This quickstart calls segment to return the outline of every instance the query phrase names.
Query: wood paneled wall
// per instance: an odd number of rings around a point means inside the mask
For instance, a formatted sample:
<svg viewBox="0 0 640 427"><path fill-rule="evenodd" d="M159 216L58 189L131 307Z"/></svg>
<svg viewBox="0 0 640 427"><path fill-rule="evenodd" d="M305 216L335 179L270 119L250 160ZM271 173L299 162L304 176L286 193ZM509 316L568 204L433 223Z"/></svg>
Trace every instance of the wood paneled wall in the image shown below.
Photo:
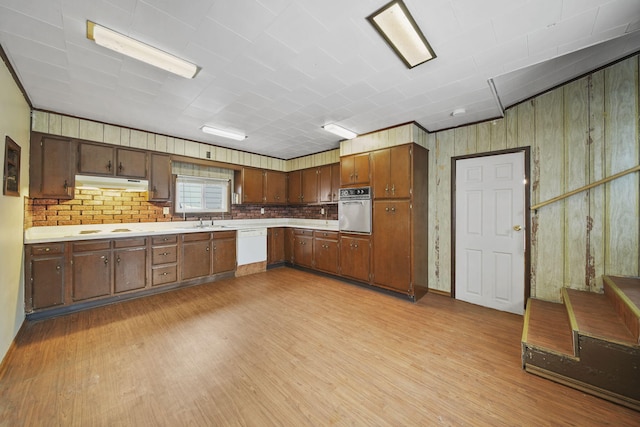
<svg viewBox="0 0 640 427"><path fill-rule="evenodd" d="M639 57L635 56L508 109L503 119L430 134L426 138L430 164L429 201L430 210L429 225L429 288L451 292L451 158L460 155L482 153L527 146L531 147L531 204L536 204L635 166L640 162L639 135ZM640 239L640 174L635 173L531 212L532 263L531 280L531 296L549 300L559 300L562 286L598 292L602 290L602 274L640 275L639 243Z"/></svg>

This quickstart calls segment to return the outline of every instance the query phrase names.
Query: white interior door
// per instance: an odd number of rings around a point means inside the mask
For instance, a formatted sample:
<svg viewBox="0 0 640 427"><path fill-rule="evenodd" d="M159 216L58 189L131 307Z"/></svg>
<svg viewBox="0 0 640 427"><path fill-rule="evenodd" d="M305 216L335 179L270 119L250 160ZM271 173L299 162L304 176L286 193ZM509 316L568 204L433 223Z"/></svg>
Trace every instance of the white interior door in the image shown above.
<svg viewBox="0 0 640 427"><path fill-rule="evenodd" d="M525 221L525 189L524 152L456 160L455 263L455 295L457 299L500 310L520 314L524 313Z"/></svg>

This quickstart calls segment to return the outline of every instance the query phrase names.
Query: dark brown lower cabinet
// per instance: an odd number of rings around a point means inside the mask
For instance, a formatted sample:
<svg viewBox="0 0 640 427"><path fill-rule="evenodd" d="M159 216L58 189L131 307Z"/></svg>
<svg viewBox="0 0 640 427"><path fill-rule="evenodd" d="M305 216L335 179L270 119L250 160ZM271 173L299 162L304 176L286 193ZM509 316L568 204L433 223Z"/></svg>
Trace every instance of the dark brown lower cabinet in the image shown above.
<svg viewBox="0 0 640 427"><path fill-rule="evenodd" d="M90 241L92 242L72 243L72 290L71 297L74 302L81 301L104 296L111 294L113 265L112 252L110 247L111 241Z"/></svg>
<svg viewBox="0 0 640 427"><path fill-rule="evenodd" d="M114 241L114 258L115 262L114 267L114 292L118 293L145 288L147 283L147 251L145 238L136 239L118 240Z"/></svg>
<svg viewBox="0 0 640 427"><path fill-rule="evenodd" d="M314 231L314 266L318 270L333 274L338 274L339 270L339 255L338 232L318 231Z"/></svg>
<svg viewBox="0 0 640 427"><path fill-rule="evenodd" d="M25 245L25 309L27 314L38 312L57 314L71 311L74 305L89 306L109 302L128 294L134 295L160 285L180 286L182 281L205 278L218 274L232 273L236 268L236 231L232 231L179 234L103 240L91 240Z"/></svg>
<svg viewBox="0 0 640 427"><path fill-rule="evenodd" d="M213 274L235 271L237 262L236 253L236 231L226 231L222 232L213 232Z"/></svg>
<svg viewBox="0 0 640 427"><path fill-rule="evenodd" d="M285 229L281 227L268 228L267 243L267 264L269 265L283 262L286 260L285 249Z"/></svg>
<svg viewBox="0 0 640 427"><path fill-rule="evenodd" d="M294 231L294 242L293 255L295 264L298 265L309 268L313 268L313 230L296 229Z"/></svg>
<svg viewBox="0 0 640 427"><path fill-rule="evenodd" d="M384 201L373 201L373 240L374 244L373 261L373 284L410 294L414 291L410 289L411 281L411 212L409 200L399 200L395 201L388 200Z"/></svg>
<svg viewBox="0 0 640 427"><path fill-rule="evenodd" d="M181 263L181 280L187 280L207 276L211 274L211 266L212 262L211 253L211 233L194 233L183 235Z"/></svg>
<svg viewBox="0 0 640 427"><path fill-rule="evenodd" d="M26 276L25 302L26 310L29 311L52 307L64 304L65 300L64 290L66 265L65 254L65 245L62 243L55 243L51 244L44 244L32 245L25 250L26 260L25 270Z"/></svg>
<svg viewBox="0 0 640 427"><path fill-rule="evenodd" d="M361 281L368 282L370 275L370 237L362 235L353 235L341 234L340 239L340 266L342 275L349 278Z"/></svg>

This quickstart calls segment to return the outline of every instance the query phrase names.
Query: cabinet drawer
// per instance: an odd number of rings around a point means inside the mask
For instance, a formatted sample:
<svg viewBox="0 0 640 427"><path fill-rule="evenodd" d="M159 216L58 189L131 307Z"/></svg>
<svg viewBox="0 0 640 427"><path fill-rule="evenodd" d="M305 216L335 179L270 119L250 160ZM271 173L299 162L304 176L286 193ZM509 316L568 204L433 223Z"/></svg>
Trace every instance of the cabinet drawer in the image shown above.
<svg viewBox="0 0 640 427"><path fill-rule="evenodd" d="M173 234L175 235L169 235L157 236L152 238L152 244L155 245L160 245L173 243L177 243L177 235Z"/></svg>
<svg viewBox="0 0 640 427"><path fill-rule="evenodd" d="M171 245L167 246L160 246L152 248L152 265L158 265L170 263L175 263L177 260L177 245Z"/></svg>
<svg viewBox="0 0 640 427"><path fill-rule="evenodd" d="M224 231L220 232L214 232L213 235L214 239L228 239L235 238L236 234L236 231Z"/></svg>
<svg viewBox="0 0 640 427"><path fill-rule="evenodd" d="M169 266L161 267L157 267L153 268L152 273L152 285L158 285L175 282L177 279L177 265L171 265Z"/></svg>
<svg viewBox="0 0 640 427"><path fill-rule="evenodd" d="M114 247L117 248L124 248L135 247L146 246L146 238L142 237L138 237L140 238L122 239L114 240Z"/></svg>
<svg viewBox="0 0 640 427"><path fill-rule="evenodd" d="M79 242L73 243L72 248L73 252L95 251L104 250L110 250L110 241L105 241L103 240L101 241Z"/></svg>
<svg viewBox="0 0 640 427"><path fill-rule="evenodd" d="M296 235L313 236L313 230L307 229L294 229L294 234Z"/></svg>
<svg viewBox="0 0 640 427"><path fill-rule="evenodd" d="M316 230L314 233L314 237L319 238L330 240L338 240L339 233L335 231L326 231Z"/></svg>
<svg viewBox="0 0 640 427"><path fill-rule="evenodd" d="M64 243L53 243L49 244L44 244L30 245L31 253L33 255L41 255L58 254L62 254L64 251Z"/></svg>
<svg viewBox="0 0 640 427"><path fill-rule="evenodd" d="M211 233L189 233L191 234L186 234L182 235L183 241L184 242L202 241L209 240L211 237Z"/></svg>

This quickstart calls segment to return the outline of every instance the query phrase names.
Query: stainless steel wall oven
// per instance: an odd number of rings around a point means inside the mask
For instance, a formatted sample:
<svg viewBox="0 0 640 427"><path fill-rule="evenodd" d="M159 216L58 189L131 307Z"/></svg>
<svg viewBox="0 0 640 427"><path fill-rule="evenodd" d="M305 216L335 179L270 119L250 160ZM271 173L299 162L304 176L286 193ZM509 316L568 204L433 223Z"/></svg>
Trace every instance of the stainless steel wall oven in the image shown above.
<svg viewBox="0 0 640 427"><path fill-rule="evenodd" d="M340 196L338 205L339 227L340 231L345 232L353 232L370 234L372 222L371 219L372 215L371 194L370 187L355 187L353 188L344 188L340 189Z"/></svg>

